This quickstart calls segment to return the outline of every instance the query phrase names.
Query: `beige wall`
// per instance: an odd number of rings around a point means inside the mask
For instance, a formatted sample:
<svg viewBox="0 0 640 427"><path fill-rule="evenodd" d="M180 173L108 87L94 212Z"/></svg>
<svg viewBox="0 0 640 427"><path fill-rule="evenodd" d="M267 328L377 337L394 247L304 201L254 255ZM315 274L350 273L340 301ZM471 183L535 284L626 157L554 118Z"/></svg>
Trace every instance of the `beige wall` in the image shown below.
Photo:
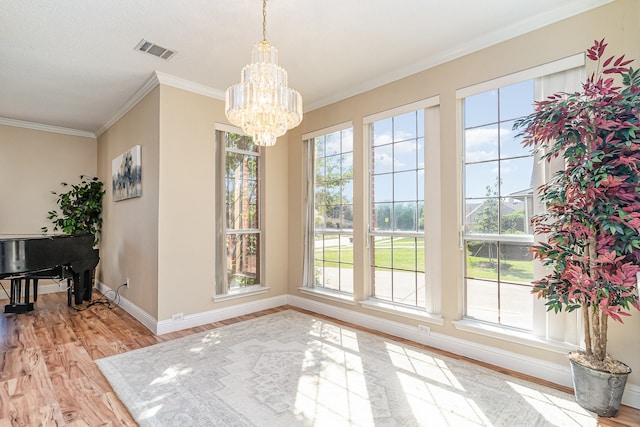
<svg viewBox="0 0 640 427"><path fill-rule="evenodd" d="M133 145L140 144L142 151L142 197L113 203L110 184L105 199L104 225L105 237L102 243L103 265L98 279L113 290L129 276L131 288L119 290L122 295L158 321L171 319L172 314L182 313L186 316L286 293L288 260L281 255L287 253L287 140L282 138L276 147L266 152L263 159L266 165L264 217L265 239L265 254L264 283L271 288L268 294L214 303L214 139L216 122L225 123L224 102L161 84L99 138L99 176L110 183L111 160Z"/></svg>
<svg viewBox="0 0 640 427"><path fill-rule="evenodd" d="M364 248L367 212L362 196L367 190L362 117L439 94L441 105L441 166L441 183L442 203L439 207L442 222L431 226L441 230L442 238L439 247L442 260L442 314L445 319L444 327L432 326L433 331L559 363L567 363L563 355L457 330L451 322L462 317L462 256L459 246L458 233L461 215L460 166L461 150L455 90L566 57L586 50L595 39L606 38L610 45L610 54L626 53L629 58L638 58L635 65L640 67L640 3L635 0L619 0L613 3L492 47L321 109L306 113L302 125L288 132L289 144L289 294L314 299L299 293L297 287L301 285L302 271L304 200L302 134L351 120L354 125L354 207L360 206L360 210L354 210L354 246L362 248L361 254L367 253ZM623 327L612 325L609 350L614 356L630 365L634 371L629 379L630 383L640 384L640 342L636 339L625 339L630 334L634 336L640 328L640 313L635 312ZM355 293L356 299L367 294L367 263L363 255L354 255ZM342 308L376 314L361 307L343 304ZM389 315L387 317L400 322L416 323ZM322 298L323 303L341 305Z"/></svg>
<svg viewBox="0 0 640 427"><path fill-rule="evenodd" d="M264 159L266 170L264 197L265 261L264 284L272 288L266 295L243 298L214 304L213 299L215 285L214 280L214 139L216 122L226 123L223 101L165 86L160 86L160 137L159 220L158 237L159 241L158 320L170 319L175 313L194 314L286 293L287 259L280 254L287 254L286 235L287 207L287 140L282 138L274 148L266 151Z"/></svg>
<svg viewBox="0 0 640 427"><path fill-rule="evenodd" d="M140 102L98 138L98 174L105 184L107 190L103 202L103 235L100 246L101 254L101 264L98 273L98 280L111 289L115 289L129 278L130 289L120 288L120 293L151 316L156 317L158 309L158 210L159 188L158 182L159 172L159 88L155 88ZM112 160L135 145L141 145L142 185L142 193L140 197L114 202L111 182Z"/></svg>
<svg viewBox="0 0 640 427"><path fill-rule="evenodd" d="M71 184L80 183L80 175L96 176L96 156L97 144L95 138L76 136L4 125L0 125L0 200L2 204L0 211L0 235L9 234L39 234L43 226L51 227L51 222L46 218L48 210L57 209L56 198L50 191L65 192L65 188L60 186L61 181Z"/></svg>

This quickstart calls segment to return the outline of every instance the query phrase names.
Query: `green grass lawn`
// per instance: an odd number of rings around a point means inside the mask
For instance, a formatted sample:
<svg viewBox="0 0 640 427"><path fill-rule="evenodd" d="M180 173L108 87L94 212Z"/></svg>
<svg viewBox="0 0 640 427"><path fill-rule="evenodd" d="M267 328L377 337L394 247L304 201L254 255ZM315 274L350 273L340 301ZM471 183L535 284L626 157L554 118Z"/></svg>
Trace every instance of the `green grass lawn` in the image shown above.
<svg viewBox="0 0 640 427"><path fill-rule="evenodd" d="M393 264L392 261L391 238L376 239L375 266L402 269L424 271L424 250L423 239L418 239L417 251L415 245L415 239L410 237L404 238L395 238L393 241ZM325 259L325 267L339 267L338 262L346 263L341 265L344 268L352 268L353 260L353 245L349 244L339 246L325 247L324 252L320 249L316 249L315 259Z"/></svg>
<svg viewBox="0 0 640 427"><path fill-rule="evenodd" d="M533 262L524 260L501 260L500 280L504 281L521 282L530 283L533 279ZM490 260L484 257L467 256L467 265L466 276L470 278L498 280L498 278L496 258Z"/></svg>
<svg viewBox="0 0 640 427"><path fill-rule="evenodd" d="M394 240L393 263L392 262L391 238L376 239L375 263L376 267L424 271L424 247L421 243L423 239L419 239L416 252L414 245L415 240L411 238L398 238ZM333 267L352 268L353 262L353 244L343 244L325 248L324 252L320 249L316 249L316 259L324 259L324 267ZM530 283L533 279L533 262L524 260L501 260L501 280L522 283ZM496 260L475 256L468 256L466 276L471 278L497 280L497 271Z"/></svg>

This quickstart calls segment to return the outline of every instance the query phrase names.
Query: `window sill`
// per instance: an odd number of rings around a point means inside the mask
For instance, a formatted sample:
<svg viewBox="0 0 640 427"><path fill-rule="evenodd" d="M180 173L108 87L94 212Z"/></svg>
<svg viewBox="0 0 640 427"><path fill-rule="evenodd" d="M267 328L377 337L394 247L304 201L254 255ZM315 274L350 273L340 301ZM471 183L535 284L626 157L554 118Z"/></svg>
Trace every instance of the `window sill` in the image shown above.
<svg viewBox="0 0 640 427"><path fill-rule="evenodd" d="M424 309L416 307L410 307L389 302L373 299L368 299L359 303L364 308L391 314L395 315L441 326L445 323L444 318L440 315L431 314Z"/></svg>
<svg viewBox="0 0 640 427"><path fill-rule="evenodd" d="M566 354L579 348L577 346L566 343L539 338L525 332L509 328L491 324L471 319L462 319L457 321L452 322L456 329L472 333L486 336L510 342L554 352L561 354Z"/></svg>
<svg viewBox="0 0 640 427"><path fill-rule="evenodd" d="M301 293L327 299L339 302L354 305L355 301L353 294L348 294L341 292L319 288L299 287L298 289Z"/></svg>
<svg viewBox="0 0 640 427"><path fill-rule="evenodd" d="M230 290L229 293L221 295L213 295L213 302L219 302L246 297L267 293L270 289L270 287L259 285L252 286Z"/></svg>

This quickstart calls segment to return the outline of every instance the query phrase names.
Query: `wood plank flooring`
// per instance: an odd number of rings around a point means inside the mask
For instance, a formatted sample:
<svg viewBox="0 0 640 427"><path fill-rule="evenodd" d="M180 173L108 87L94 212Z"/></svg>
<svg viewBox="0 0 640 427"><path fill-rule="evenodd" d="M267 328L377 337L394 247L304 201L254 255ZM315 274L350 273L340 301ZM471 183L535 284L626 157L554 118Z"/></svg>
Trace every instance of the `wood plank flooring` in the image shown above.
<svg viewBox="0 0 640 427"><path fill-rule="evenodd" d="M40 295L35 310L27 314L0 314L0 426L135 426L136 424L100 372L94 360L199 332L294 307L281 307L159 336L155 335L116 305L96 304L80 312L66 306L66 293ZM623 406L618 417L611 419L602 418L599 425L611 427L629 426L640 427L640 410ZM488 365L482 364L499 371L567 391L564 387L554 385ZM359 329L363 328L313 313L318 316ZM427 348L450 357L462 358L452 354ZM93 301L100 299L102 295L94 291ZM0 308L9 301L0 299Z"/></svg>

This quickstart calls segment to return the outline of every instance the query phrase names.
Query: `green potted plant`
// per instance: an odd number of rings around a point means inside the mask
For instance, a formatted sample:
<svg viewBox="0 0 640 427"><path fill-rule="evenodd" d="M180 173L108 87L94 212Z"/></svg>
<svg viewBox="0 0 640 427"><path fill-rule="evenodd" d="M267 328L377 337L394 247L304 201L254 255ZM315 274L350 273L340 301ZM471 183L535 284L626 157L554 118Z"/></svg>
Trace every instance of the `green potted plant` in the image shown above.
<svg viewBox="0 0 640 427"><path fill-rule="evenodd" d="M102 198L105 193L103 183L96 177L91 177L80 175L81 183L70 185L64 182L60 185L64 187L71 187L67 192L61 193L52 192L52 194L57 195L57 203L60 211L54 210L49 211L47 218L53 222L53 231L61 231L66 234L90 234L94 236L94 245L98 244L102 223ZM42 233L48 233L48 227L42 227Z"/></svg>
<svg viewBox="0 0 640 427"><path fill-rule="evenodd" d="M547 308L556 312L582 309L584 329L584 351L573 352L570 356L576 399L580 405L602 416L617 416L626 380L631 368L607 355L608 319L622 323L633 307L640 310L637 285L640 259L640 73L627 66L632 62L623 56L604 58L606 45L603 38L587 50L587 58L597 63L597 68L576 93L558 93L536 103L534 112L515 123L514 128L520 130L525 146L530 146L541 152L544 160L563 157L565 167L539 188L539 196L546 210L532 219L535 234L543 236L542 242L533 246L533 253L549 270L546 276L534 282L533 292L546 299Z"/></svg>

